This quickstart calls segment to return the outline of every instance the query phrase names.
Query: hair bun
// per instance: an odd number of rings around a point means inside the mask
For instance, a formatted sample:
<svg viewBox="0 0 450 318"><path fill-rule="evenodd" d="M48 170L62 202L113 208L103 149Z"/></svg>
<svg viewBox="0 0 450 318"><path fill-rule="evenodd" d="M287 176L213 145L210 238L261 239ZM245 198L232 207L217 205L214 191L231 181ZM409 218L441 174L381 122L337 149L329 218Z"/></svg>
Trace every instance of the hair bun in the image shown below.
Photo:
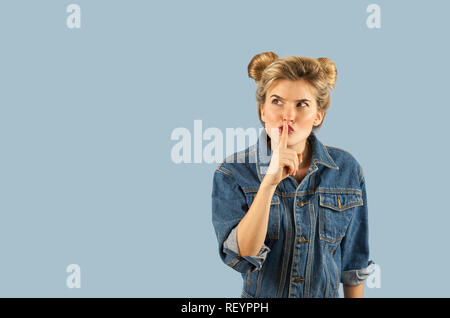
<svg viewBox="0 0 450 318"><path fill-rule="evenodd" d="M321 67L325 73L326 78L327 76L328 87L332 90L334 90L335 82L336 84L337 75L337 71L336 67L334 63L331 59L324 57L319 57L321 58L317 58L321 66Z"/></svg>
<svg viewBox="0 0 450 318"><path fill-rule="evenodd" d="M263 71L273 62L278 59L278 55L272 52L265 52L258 54L253 57L248 66L248 74L250 78L252 78L258 83L261 79Z"/></svg>

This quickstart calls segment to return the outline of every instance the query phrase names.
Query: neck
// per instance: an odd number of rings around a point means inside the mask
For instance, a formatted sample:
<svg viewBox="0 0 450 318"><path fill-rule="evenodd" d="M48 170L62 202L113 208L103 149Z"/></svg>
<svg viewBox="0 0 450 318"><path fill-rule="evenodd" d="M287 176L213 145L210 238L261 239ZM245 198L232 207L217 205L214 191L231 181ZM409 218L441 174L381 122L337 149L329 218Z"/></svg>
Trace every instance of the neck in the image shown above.
<svg viewBox="0 0 450 318"><path fill-rule="evenodd" d="M302 155L302 161L300 165L300 168L304 168L309 167L309 163L310 159L311 151L309 143L307 140L304 140L304 141L296 145L294 145L291 147L288 146L288 148L295 150L297 153L301 153Z"/></svg>

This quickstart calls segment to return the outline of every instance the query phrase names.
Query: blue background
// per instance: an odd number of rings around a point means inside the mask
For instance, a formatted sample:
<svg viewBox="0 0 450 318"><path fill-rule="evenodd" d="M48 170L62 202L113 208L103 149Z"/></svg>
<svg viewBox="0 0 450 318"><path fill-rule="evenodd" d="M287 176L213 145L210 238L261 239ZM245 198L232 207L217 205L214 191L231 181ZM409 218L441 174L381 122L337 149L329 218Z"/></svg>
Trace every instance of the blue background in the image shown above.
<svg viewBox="0 0 450 318"><path fill-rule="evenodd" d="M185 127L193 133L194 119L202 120L203 128L259 128L255 96L256 84L247 75L247 66L254 54L272 50L280 56L297 55L331 58L337 65L338 77L329 112L317 137L326 145L339 147L353 153L365 171L369 209L371 257L381 268L381 288L365 288L365 297L449 297L450 277L445 274L450 257L447 252L450 212L445 202L448 190L447 147L449 104L448 99L449 47L445 39L449 24L450 4L443 1L295 1L75 1L0 1L0 297L240 297L242 276L221 262L211 221L211 185L216 163L175 164L169 155L176 142L169 137L176 127ZM66 8L71 2L81 6L81 29L68 29ZM366 8L373 2L381 6L381 29L368 29ZM81 289L68 289L66 268L70 263L81 266Z"/></svg>

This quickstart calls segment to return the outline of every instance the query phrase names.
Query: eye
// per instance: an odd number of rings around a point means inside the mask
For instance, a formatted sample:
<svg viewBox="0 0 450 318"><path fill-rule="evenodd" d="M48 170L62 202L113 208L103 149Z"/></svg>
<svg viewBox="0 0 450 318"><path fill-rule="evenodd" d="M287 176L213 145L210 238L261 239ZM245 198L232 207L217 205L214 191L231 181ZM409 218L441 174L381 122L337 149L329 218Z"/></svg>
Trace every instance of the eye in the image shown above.
<svg viewBox="0 0 450 318"><path fill-rule="evenodd" d="M279 101L281 100L275 98L275 99L272 100L272 103L276 105L279 105L278 102ZM300 102L297 106L301 105L302 104L306 105L304 106L309 106L306 102L302 101L304 102Z"/></svg>
<svg viewBox="0 0 450 318"><path fill-rule="evenodd" d="M272 103L275 103L277 106L278 104L277 102L276 104L275 101L280 101L278 99L274 99L273 98Z"/></svg>

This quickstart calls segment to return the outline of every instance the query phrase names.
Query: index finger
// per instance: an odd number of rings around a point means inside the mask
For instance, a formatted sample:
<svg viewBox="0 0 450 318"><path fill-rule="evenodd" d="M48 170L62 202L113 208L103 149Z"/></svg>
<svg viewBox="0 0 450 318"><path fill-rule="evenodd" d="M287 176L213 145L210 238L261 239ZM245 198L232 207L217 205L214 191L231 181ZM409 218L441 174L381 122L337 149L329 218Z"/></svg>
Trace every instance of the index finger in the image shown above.
<svg viewBox="0 0 450 318"><path fill-rule="evenodd" d="M288 125L286 120L284 120L283 123L283 129L280 140L280 148L285 149L287 148L288 132Z"/></svg>

